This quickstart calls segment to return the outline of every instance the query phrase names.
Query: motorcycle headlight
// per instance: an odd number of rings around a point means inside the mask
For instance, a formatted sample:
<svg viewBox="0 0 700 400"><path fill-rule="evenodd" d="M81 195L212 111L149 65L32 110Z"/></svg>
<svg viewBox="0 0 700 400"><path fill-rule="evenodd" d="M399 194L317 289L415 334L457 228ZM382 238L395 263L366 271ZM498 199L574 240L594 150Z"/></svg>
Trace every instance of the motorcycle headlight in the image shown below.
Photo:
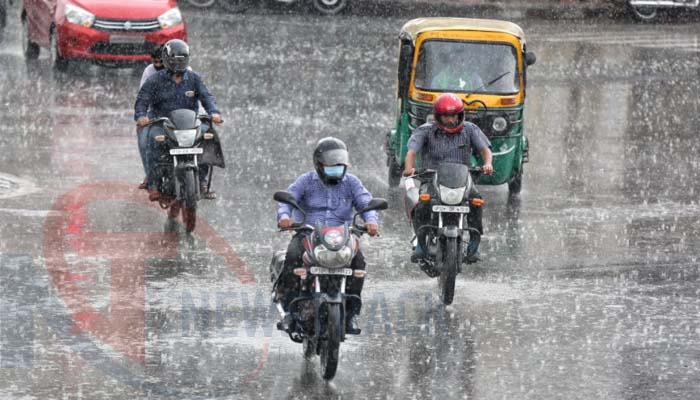
<svg viewBox="0 0 700 400"><path fill-rule="evenodd" d="M179 147L193 147L197 134L197 129L190 129L188 130L174 130L174 133L177 139Z"/></svg>
<svg viewBox="0 0 700 400"><path fill-rule="evenodd" d="M439 188L440 196L440 200L444 203L450 205L456 205L462 203L466 189L466 187L454 188L450 188L440 185Z"/></svg>
<svg viewBox="0 0 700 400"><path fill-rule="evenodd" d="M508 124L507 120L503 117L499 116L493 119L492 127L494 131L498 132L502 132L507 128Z"/></svg>
<svg viewBox="0 0 700 400"><path fill-rule="evenodd" d="M88 28L92 26L96 17L91 13L79 7L70 4L66 4L64 10L65 17L68 22L82 26Z"/></svg>
<svg viewBox="0 0 700 400"><path fill-rule="evenodd" d="M345 239L342 231L332 230L326 233L323 237L324 242L333 247L335 247L341 245Z"/></svg>
<svg viewBox="0 0 700 400"><path fill-rule="evenodd" d="M164 29L175 26L183 22L181 11L177 7L171 9L158 17L158 20L162 29Z"/></svg>
<svg viewBox="0 0 700 400"><path fill-rule="evenodd" d="M350 248L346 246L337 251L328 250L324 245L315 246L314 253L314 257L320 265L329 268L335 268L342 267L349 264L352 258L352 252Z"/></svg>

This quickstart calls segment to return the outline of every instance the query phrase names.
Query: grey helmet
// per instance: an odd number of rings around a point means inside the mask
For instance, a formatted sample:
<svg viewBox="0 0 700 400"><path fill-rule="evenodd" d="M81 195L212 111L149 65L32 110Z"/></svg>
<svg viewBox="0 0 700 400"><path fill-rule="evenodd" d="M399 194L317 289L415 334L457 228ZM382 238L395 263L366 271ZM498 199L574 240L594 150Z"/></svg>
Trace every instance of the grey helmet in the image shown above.
<svg viewBox="0 0 700 400"><path fill-rule="evenodd" d="M349 162L349 157L346 145L343 141L333 137L327 137L319 140L313 152L313 163L316 171L323 182L329 185L334 185L340 182L344 178ZM341 176L328 176L324 171L324 166L336 166L341 165L345 167Z"/></svg>

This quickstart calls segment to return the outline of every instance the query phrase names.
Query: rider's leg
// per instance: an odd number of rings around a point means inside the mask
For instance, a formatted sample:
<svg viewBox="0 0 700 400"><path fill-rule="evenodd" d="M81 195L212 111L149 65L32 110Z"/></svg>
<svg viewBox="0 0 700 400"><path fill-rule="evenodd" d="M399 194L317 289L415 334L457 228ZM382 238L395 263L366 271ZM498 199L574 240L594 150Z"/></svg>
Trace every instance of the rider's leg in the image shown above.
<svg viewBox="0 0 700 400"><path fill-rule="evenodd" d="M472 189L469 194L468 197L470 204L470 212L467 216L467 222L470 229L469 233L470 239L467 247L466 258L466 262L473 262L478 261L478 253L481 236L483 233L482 214L483 210L481 206L476 206L472 204L471 200L476 198L481 199L482 198L476 189Z"/></svg>
<svg viewBox="0 0 700 400"><path fill-rule="evenodd" d="M288 331L291 327L293 323L293 318L289 310L289 303L293 300L298 289L298 279L293 273L294 268L301 266L303 262L302 258L305 250L303 245L303 241L306 235L298 232L291 240L288 247L283 268L276 282L275 291L275 301L281 304L286 313L283 320L278 324L278 328Z"/></svg>
<svg viewBox="0 0 700 400"><path fill-rule="evenodd" d="M350 299L346 303L346 332L350 334L359 334L360 330L356 318L361 313L361 302ZM364 282L364 278L359 278L352 276L347 278L346 287L346 293L359 296L360 298ZM366 264L361 250L360 249L352 261L351 268L354 270L366 270Z"/></svg>
<svg viewBox="0 0 700 400"><path fill-rule="evenodd" d="M149 199L156 200L159 198L158 189L158 183L159 177L156 170L160 157L164 150L162 144L155 140L155 136L166 135L162 127L158 125L151 125L147 133L147 149L146 156L148 160L148 169L147 180L149 195Z"/></svg>
<svg viewBox="0 0 700 400"><path fill-rule="evenodd" d="M303 262L302 258L305 251L303 241L306 235L301 233L297 233L292 238L288 246L285 258L284 266L277 280L276 287L276 293L275 300L280 302L285 310L287 310L289 303L293 300L298 283L298 280L293 272L294 268L300 267Z"/></svg>
<svg viewBox="0 0 700 400"><path fill-rule="evenodd" d="M209 186L208 184L210 165L203 163L199 163L199 176L200 192L204 198L211 199L215 198L214 192L209 192ZM210 130L210 126L204 122L201 126L202 133L206 133Z"/></svg>
<svg viewBox="0 0 700 400"><path fill-rule="evenodd" d="M139 152L144 169L144 176L148 177L149 166L148 159L147 155L149 154L147 149L148 145L148 127L138 127L137 130L137 143Z"/></svg>
<svg viewBox="0 0 700 400"><path fill-rule="evenodd" d="M425 242L428 230L419 228L432 223L432 207L430 202L419 201L414 210L413 222L414 232L417 238L417 245L411 256L411 262L417 263L427 255L427 250L425 247ZM420 192L422 194L427 193L434 197L435 195L430 188L432 187L426 183L421 185Z"/></svg>

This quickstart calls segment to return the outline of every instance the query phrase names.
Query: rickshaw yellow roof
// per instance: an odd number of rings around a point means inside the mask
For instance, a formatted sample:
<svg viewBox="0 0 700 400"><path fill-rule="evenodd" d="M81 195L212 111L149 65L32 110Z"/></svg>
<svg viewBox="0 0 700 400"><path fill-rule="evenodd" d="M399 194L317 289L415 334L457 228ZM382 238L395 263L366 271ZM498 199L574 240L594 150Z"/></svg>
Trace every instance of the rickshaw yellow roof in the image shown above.
<svg viewBox="0 0 700 400"><path fill-rule="evenodd" d="M416 39L421 33L432 31L458 30L461 31L476 31L499 32L510 34L517 37L523 42L525 42L523 30L516 24L506 21L486 19L456 18L419 18L408 21L403 27L400 34L400 38L408 37L414 44Z"/></svg>

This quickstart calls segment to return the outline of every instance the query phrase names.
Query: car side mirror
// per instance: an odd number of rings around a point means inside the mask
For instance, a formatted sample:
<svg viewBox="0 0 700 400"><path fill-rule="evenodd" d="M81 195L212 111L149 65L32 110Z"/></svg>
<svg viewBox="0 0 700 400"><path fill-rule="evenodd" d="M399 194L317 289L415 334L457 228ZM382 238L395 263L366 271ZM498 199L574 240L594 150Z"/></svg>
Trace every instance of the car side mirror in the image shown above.
<svg viewBox="0 0 700 400"><path fill-rule="evenodd" d="M288 204L305 215L304 211L298 204L295 198L289 193L285 191L279 191L274 193L273 199L278 202Z"/></svg>
<svg viewBox="0 0 700 400"><path fill-rule="evenodd" d="M526 52L525 55L525 62L526 66L530 66L535 64L537 59L535 53L531 52Z"/></svg>

